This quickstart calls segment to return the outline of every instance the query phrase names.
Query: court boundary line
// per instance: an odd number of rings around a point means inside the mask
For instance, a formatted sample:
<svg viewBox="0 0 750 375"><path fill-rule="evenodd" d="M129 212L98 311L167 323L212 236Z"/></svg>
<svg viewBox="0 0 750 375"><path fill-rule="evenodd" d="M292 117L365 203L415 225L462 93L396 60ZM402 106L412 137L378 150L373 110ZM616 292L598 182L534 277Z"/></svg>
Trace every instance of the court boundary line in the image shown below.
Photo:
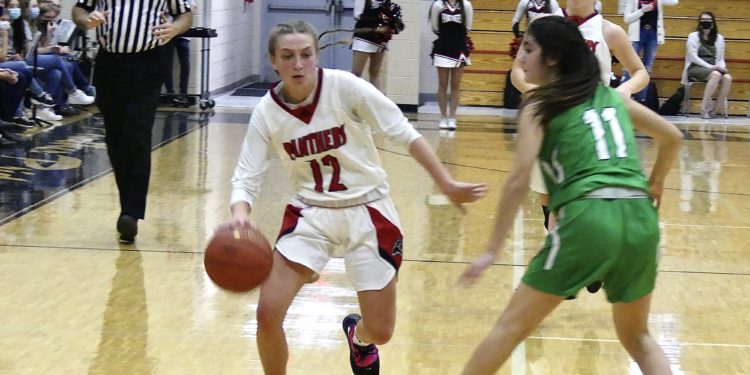
<svg viewBox="0 0 750 375"><path fill-rule="evenodd" d="M589 342L620 343L619 340L613 339L602 339L580 338L568 337L546 336L528 336L527 339L558 341L570 341ZM679 342L669 341L669 345L672 346L676 345L683 346L715 347L725 347L746 348L750 348L750 344L713 343L685 342ZM657 342L661 342L659 339Z"/></svg>

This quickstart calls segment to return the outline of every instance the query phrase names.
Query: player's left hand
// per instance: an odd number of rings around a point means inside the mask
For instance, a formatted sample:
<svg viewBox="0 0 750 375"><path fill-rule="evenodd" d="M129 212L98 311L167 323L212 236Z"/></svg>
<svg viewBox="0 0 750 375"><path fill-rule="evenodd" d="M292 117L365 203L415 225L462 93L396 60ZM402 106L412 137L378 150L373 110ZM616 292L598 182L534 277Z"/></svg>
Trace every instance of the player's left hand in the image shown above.
<svg viewBox="0 0 750 375"><path fill-rule="evenodd" d="M451 181L441 188L442 192L447 196L451 203L460 208L462 204L476 201L486 195L487 189L485 184L477 183L469 183L453 180L455 181Z"/></svg>
<svg viewBox="0 0 750 375"><path fill-rule="evenodd" d="M478 257L472 261L472 262L466 269L459 279L459 284L466 286L472 286L480 276L485 269L491 265L492 265L496 257L496 253L486 251Z"/></svg>
<svg viewBox="0 0 750 375"><path fill-rule="evenodd" d="M654 207L658 210L660 207L662 194L663 192L663 188L664 188L662 183L651 181L649 184L649 189L651 196L654 201Z"/></svg>

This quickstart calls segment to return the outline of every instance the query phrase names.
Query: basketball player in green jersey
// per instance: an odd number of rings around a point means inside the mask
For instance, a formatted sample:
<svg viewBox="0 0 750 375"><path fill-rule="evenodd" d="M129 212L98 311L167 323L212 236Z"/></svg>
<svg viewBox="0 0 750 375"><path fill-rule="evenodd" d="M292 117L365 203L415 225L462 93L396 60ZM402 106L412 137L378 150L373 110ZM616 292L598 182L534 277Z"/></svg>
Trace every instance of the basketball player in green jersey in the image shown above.
<svg viewBox="0 0 750 375"><path fill-rule="evenodd" d="M498 370L514 349L549 314L565 299L596 280L603 280L608 300L612 305L614 322L619 340L645 374L670 374L670 369L664 353L648 332L647 321L657 271L659 232L657 211L665 179L677 156L683 133L653 112L603 84L599 76L599 65L575 24L561 17L551 16L538 19L531 23L518 56L528 81L539 86L529 92L519 111L516 159L503 190L488 248L468 266L461 279L464 284L471 284L494 262L528 188L531 166L536 159L540 159L550 197L550 207L558 218L558 225L551 230L542 249L533 259L504 312L465 367L464 374L491 374ZM632 125L658 142L658 153L649 179L644 176L638 156Z"/></svg>

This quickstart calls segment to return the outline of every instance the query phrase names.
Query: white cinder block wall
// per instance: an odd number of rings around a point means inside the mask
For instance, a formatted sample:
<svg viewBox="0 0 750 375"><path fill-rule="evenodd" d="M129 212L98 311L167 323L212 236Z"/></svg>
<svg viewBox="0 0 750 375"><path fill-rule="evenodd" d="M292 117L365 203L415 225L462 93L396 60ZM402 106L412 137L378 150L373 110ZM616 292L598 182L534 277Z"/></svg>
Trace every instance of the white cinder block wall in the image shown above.
<svg viewBox="0 0 750 375"><path fill-rule="evenodd" d="M253 3L246 6L242 1L234 0L198 0L199 3L204 3L207 23L208 27L216 29L219 37L211 40L210 80L209 90L213 91L225 88L251 76L258 76L260 69L260 39L261 10L265 5L263 0L257 0ZM199 61L199 47L200 39L195 39L193 45L194 61ZM192 69L194 79L191 78L191 84L199 83L200 69ZM195 21L196 26L203 25Z"/></svg>
<svg viewBox="0 0 750 375"><path fill-rule="evenodd" d="M422 16L420 0L397 0L399 5L401 5L405 28L401 34L396 35L389 44L389 51L387 55L386 80L385 91L388 96L398 104L413 105L418 105L420 82L420 61L423 57L420 51L420 39Z"/></svg>
<svg viewBox="0 0 750 375"><path fill-rule="evenodd" d="M417 19L419 23L419 28L420 32L419 37L420 42L419 51L419 69L418 73L420 77L419 93L421 94L422 100L435 101L438 88L438 80L436 68L432 64L432 60L429 55L432 49L432 43L437 37L432 31L428 18L429 10L434 0L422 0L419 5L419 13Z"/></svg>
<svg viewBox="0 0 750 375"><path fill-rule="evenodd" d="M214 91L225 89L243 80L259 76L261 68L261 59L264 55L265 41L261 40L261 27L268 27L272 25L262 25L262 11L266 6L266 0L256 0L245 8L241 0L197 0L198 9L194 14L194 26L217 28L218 38L211 38L209 90ZM406 27L403 33L396 36L391 42L384 70L384 81L387 94L398 104L413 105L419 104L419 93L435 94L437 86L434 69L428 56L433 38L427 22L427 12L433 0L397 0L401 6ZM189 87L189 93L198 93L200 88L201 39L191 39L191 77ZM70 18L70 11L76 0L62 0L63 10L62 17ZM175 71L175 89L179 83ZM179 66L175 56L175 70Z"/></svg>

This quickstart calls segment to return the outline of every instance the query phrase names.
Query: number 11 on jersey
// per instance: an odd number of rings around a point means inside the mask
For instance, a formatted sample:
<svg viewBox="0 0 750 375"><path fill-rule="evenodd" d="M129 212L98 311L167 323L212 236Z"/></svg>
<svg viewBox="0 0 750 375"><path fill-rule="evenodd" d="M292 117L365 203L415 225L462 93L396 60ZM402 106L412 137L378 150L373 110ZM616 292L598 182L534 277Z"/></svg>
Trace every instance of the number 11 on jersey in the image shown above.
<svg viewBox="0 0 750 375"><path fill-rule="evenodd" d="M603 121L607 123L610 129L614 143L615 143L616 157L621 158L627 157L627 148L623 131L617 117L616 109L612 107L603 108L601 115L594 109L590 109L584 112L583 117L584 123L590 126L593 134L596 145L596 152L599 160L606 160L610 159L609 146L607 142L606 133L603 125Z"/></svg>

